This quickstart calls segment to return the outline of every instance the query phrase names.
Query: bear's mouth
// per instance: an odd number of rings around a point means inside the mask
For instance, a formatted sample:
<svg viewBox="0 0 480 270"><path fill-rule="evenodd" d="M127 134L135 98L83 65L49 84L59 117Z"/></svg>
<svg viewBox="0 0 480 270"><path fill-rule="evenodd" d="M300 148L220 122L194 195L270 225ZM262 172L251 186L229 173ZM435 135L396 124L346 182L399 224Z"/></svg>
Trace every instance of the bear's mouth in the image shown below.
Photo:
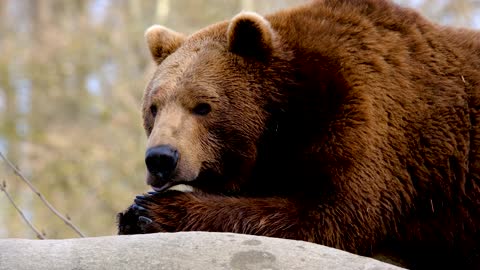
<svg viewBox="0 0 480 270"><path fill-rule="evenodd" d="M154 192L165 192L169 190L175 190L183 192L191 192L197 189L192 186L192 181L181 180L170 178L166 179L160 176L151 174L152 173L148 173L146 181L148 185L150 185Z"/></svg>

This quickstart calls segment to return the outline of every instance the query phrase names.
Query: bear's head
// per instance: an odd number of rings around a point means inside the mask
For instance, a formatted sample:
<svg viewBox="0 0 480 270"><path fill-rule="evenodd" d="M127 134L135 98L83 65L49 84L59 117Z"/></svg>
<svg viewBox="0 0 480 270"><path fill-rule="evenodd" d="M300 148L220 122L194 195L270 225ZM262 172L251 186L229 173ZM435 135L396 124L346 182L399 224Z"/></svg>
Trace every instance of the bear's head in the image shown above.
<svg viewBox="0 0 480 270"><path fill-rule="evenodd" d="M224 192L240 190L243 182L250 177L256 165L260 143L268 132L274 132L270 117L283 101L281 91L289 81L289 72L288 63L290 55L278 39L276 33L266 19L258 14L249 12L239 14L230 21L217 24L206 28L188 37L161 26L151 26L145 33L147 43L151 54L157 66L156 70L144 93L143 104L144 127L148 136L147 150L145 159L148 171L147 183L158 191L164 190L176 185L185 184L202 189L208 187Z"/></svg>

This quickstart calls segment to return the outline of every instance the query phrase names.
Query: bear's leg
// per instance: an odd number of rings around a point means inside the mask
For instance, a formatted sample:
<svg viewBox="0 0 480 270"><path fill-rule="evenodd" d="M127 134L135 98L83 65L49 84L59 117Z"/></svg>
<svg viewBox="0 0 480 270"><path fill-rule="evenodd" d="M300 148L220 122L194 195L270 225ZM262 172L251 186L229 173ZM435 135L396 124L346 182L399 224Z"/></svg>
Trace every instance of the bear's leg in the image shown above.
<svg viewBox="0 0 480 270"><path fill-rule="evenodd" d="M135 203L123 213L119 213L119 234L129 234L163 232L191 231L231 232L310 241L358 253L369 252L364 248L373 246L372 239L378 239L377 234L387 231L384 226L385 218L380 218L379 211L372 206L364 208L339 201L330 205L304 200L274 197L270 198L256 198L230 197L199 193L185 193L173 191L162 193L151 193L139 196L135 199Z"/></svg>

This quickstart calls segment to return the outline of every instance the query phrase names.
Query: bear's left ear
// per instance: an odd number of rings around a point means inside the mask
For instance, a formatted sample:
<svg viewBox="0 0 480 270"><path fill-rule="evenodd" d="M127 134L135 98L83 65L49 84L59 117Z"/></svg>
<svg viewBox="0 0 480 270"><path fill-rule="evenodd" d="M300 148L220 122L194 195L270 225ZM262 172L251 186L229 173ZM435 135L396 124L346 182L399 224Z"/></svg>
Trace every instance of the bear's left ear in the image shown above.
<svg viewBox="0 0 480 270"><path fill-rule="evenodd" d="M151 54L155 63L159 64L168 56L174 52L177 48L181 46L185 39L184 35L162 26L158 25L154 25L145 30L145 38Z"/></svg>
<svg viewBox="0 0 480 270"><path fill-rule="evenodd" d="M271 54L273 49L273 45L275 33L270 24L265 18L258 14L253 12L242 12L234 17L229 24L227 31L227 39L228 49L232 52L239 55L247 57L258 57L262 58Z"/></svg>

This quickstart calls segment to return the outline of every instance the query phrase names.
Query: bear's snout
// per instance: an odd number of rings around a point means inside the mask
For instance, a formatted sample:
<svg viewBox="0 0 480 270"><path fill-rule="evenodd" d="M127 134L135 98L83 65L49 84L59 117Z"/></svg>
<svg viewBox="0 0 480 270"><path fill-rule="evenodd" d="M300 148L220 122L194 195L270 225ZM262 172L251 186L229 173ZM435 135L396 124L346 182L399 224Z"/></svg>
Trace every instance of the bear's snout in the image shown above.
<svg viewBox="0 0 480 270"><path fill-rule="evenodd" d="M153 177L151 185L156 187L160 187L167 183L168 178L172 175L176 168L179 157L179 154L177 149L169 145L158 145L160 146L151 147L146 151L145 160L146 165L149 172Z"/></svg>

